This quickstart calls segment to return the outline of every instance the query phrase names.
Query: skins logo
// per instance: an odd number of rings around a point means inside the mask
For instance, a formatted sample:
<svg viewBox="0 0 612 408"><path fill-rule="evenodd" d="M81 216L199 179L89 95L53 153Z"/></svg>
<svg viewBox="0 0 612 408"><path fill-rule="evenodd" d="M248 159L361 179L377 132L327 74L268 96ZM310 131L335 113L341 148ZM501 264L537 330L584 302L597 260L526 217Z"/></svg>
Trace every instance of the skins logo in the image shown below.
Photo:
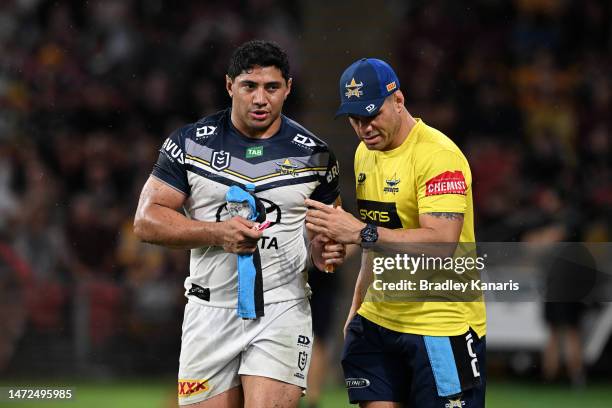
<svg viewBox="0 0 612 408"><path fill-rule="evenodd" d="M366 178L366 174L364 173L359 173L357 181L359 185L363 184L365 182Z"/></svg>
<svg viewBox="0 0 612 408"><path fill-rule="evenodd" d="M402 224L396 209L396 203L392 202L382 202L358 199L358 205L359 215L362 221L375 224L375 225L391 229L402 228Z"/></svg>
<svg viewBox="0 0 612 408"><path fill-rule="evenodd" d="M370 386L370 382L368 379L362 378L349 378L345 379L345 384L347 389L352 388L364 388Z"/></svg>
<svg viewBox="0 0 612 408"><path fill-rule="evenodd" d="M222 150L220 151L214 151L212 157L211 164L212 168L218 171L221 171L228 168L230 165L231 158L230 153Z"/></svg>
<svg viewBox="0 0 612 408"><path fill-rule="evenodd" d="M399 192L399 187L396 186L402 181L396 177L395 173L391 179L386 179L385 181L388 187L384 187L383 191L385 192L383 193L391 193L395 194L395 193Z"/></svg>
<svg viewBox="0 0 612 408"><path fill-rule="evenodd" d="M184 398L199 394L205 392L209 390L208 379L201 380L179 379L178 384L178 398Z"/></svg>
<svg viewBox="0 0 612 408"><path fill-rule="evenodd" d="M270 220L271 222L268 228L276 224L280 223L282 218L282 214L281 210L279 206L273 202L269 200L264 198L258 197L263 203L266 209L266 214L267 220ZM223 220L229 219L229 214L227 210L227 202L217 208L216 215L216 222L220 222ZM269 217L268 216L269 214L273 214Z"/></svg>
<svg viewBox="0 0 612 408"><path fill-rule="evenodd" d="M458 171L447 171L442 173L426 182L426 188L425 192L426 196L449 194L456 194L465 195L467 188L464 177L461 171L457 170Z"/></svg>
<svg viewBox="0 0 612 408"><path fill-rule="evenodd" d="M305 370L308 358L308 353L305 351L300 351L298 357L298 368L302 371L304 371Z"/></svg>
<svg viewBox="0 0 612 408"><path fill-rule="evenodd" d="M356 83L355 79L353 77L351 81L352 82L345 84L345 88L347 89L345 96L350 99L352 96L356 96L358 98L363 95L363 91L359 88L363 87L363 82Z"/></svg>

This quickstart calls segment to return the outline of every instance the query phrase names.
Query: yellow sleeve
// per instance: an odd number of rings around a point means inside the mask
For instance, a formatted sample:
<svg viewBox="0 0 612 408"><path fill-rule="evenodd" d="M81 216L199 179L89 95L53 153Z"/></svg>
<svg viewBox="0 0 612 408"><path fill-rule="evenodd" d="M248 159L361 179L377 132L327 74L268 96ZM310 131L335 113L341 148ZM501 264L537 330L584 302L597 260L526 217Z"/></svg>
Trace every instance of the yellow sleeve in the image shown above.
<svg viewBox="0 0 612 408"><path fill-rule="evenodd" d="M434 212L450 212L465 213L467 208L467 195L471 188L471 173L466 159L461 155L449 150L443 150L430 155L419 163L416 169L417 177L417 197L419 214Z"/></svg>

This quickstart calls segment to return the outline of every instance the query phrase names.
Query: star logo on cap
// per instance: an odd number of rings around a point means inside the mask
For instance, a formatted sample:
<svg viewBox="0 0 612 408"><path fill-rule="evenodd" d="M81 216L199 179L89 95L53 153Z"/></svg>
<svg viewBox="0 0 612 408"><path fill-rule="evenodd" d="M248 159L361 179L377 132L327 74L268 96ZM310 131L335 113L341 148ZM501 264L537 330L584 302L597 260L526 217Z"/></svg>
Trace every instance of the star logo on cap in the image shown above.
<svg viewBox="0 0 612 408"><path fill-rule="evenodd" d="M348 98L350 98L353 96L359 97L364 94L363 93L360 88L363 87L363 82L361 82L357 83L353 77L351 81L352 82L345 84L345 89L346 87L347 91L344 95Z"/></svg>

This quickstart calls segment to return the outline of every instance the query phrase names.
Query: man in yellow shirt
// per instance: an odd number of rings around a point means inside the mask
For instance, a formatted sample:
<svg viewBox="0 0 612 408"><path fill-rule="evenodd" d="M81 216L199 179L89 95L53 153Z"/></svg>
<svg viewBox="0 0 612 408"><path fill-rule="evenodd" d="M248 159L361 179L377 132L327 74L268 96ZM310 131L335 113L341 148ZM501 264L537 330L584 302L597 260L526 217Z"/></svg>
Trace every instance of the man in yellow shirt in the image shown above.
<svg viewBox="0 0 612 408"><path fill-rule="evenodd" d="M413 299L393 296L392 286L381 289L381 283L372 277L379 277L387 267L386 274L413 276L422 272L422 267L408 273L400 264L407 251L416 254L432 250L441 244L451 248L448 259L454 260L465 251L472 258L475 240L473 223L472 180L468 162L458 147L446 136L417 118L412 117L405 107L399 80L391 67L382 60L366 58L357 61L346 69L340 79L341 105L336 115L348 115L349 121L361 141L355 155L356 188L360 220L339 208L333 208L308 199L307 227L340 243L361 245L363 249L362 265L356 284L352 305L345 328L345 342L342 361L350 401L371 408L410 406L415 407L483 407L485 391L485 349L486 313L480 291L464 297L454 295L460 285L433 294L429 288ZM380 248L396 247L396 255L382 260ZM429 282L436 282L442 275L428 274ZM470 277L456 272L457 281ZM402 294L410 293L415 287L407 286Z"/></svg>

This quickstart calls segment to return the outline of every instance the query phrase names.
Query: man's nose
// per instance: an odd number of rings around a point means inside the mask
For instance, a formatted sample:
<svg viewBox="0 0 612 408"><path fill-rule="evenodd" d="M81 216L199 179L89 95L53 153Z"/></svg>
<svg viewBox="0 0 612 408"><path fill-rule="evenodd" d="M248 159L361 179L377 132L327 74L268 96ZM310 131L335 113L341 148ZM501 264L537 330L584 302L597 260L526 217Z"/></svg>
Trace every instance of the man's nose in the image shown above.
<svg viewBox="0 0 612 408"><path fill-rule="evenodd" d="M262 87L255 89L253 103L259 105L266 105L267 103L267 99L265 91Z"/></svg>

